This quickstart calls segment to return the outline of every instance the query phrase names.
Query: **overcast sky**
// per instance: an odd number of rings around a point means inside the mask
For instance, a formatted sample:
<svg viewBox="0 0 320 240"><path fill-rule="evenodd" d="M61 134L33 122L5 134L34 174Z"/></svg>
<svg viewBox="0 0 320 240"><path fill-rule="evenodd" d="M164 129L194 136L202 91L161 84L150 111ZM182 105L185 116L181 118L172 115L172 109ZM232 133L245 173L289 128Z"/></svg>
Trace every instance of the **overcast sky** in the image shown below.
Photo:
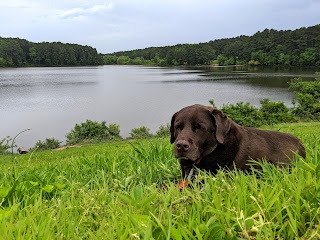
<svg viewBox="0 0 320 240"><path fill-rule="evenodd" d="M101 53L111 53L116 51L129 50L154 46L166 46L181 43L196 43L242 35L252 35L258 31L262 31L266 28L280 30L294 29L320 24L320 0L10 0L0 0L0 37L17 37L26 39L33 42L51 42L58 41L66 43L75 43L94 47Z"/></svg>

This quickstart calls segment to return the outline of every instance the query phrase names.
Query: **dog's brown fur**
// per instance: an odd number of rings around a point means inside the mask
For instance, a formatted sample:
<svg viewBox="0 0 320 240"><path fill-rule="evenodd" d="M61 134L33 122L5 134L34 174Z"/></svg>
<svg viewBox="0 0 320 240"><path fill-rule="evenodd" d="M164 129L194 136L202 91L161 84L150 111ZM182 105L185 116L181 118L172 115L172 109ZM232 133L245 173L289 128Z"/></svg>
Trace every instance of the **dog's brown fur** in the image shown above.
<svg viewBox="0 0 320 240"><path fill-rule="evenodd" d="M226 168L232 170L235 165L237 169L246 170L250 168L248 164L250 160L265 160L277 166L282 166L288 163L296 157L296 152L305 159L305 150L298 138L290 134L274 131L261 130L253 128L240 126L233 121L222 112L214 108L201 105L194 105L183 108L173 115L170 128L171 136L171 143L174 143L174 150L176 158L180 159L180 163L182 172L182 178L186 177L194 164L200 169L210 171L215 174L219 168Z"/></svg>

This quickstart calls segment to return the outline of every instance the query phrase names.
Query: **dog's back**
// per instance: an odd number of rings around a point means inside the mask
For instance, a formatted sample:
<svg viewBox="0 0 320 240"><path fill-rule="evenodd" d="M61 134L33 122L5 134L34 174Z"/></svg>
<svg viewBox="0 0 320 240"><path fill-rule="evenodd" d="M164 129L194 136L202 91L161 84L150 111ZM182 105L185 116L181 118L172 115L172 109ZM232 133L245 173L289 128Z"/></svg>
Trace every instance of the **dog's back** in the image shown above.
<svg viewBox="0 0 320 240"><path fill-rule="evenodd" d="M306 155L305 150L302 144L298 138L288 133L278 132L279 131L262 130L246 127L242 127L237 124L237 131L241 132L241 136L239 140L239 148L240 150L235 158L235 162L238 167L243 168L249 158L254 160L263 159L275 165L280 166L284 163L288 163L295 158L297 153L298 154L305 159Z"/></svg>

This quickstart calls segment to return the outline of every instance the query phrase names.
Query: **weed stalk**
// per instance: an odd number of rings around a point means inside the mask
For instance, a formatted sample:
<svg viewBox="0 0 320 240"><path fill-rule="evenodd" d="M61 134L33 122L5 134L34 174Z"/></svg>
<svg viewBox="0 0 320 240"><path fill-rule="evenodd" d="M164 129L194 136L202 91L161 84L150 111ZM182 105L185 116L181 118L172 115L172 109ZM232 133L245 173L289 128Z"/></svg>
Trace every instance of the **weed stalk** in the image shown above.
<svg viewBox="0 0 320 240"><path fill-rule="evenodd" d="M16 135L13 139L11 144L11 148L12 162L13 176L14 181L15 179L15 163L16 157L14 155L13 151L15 140L18 136L24 132L31 130L29 127L28 129L26 129L22 131L17 134Z"/></svg>

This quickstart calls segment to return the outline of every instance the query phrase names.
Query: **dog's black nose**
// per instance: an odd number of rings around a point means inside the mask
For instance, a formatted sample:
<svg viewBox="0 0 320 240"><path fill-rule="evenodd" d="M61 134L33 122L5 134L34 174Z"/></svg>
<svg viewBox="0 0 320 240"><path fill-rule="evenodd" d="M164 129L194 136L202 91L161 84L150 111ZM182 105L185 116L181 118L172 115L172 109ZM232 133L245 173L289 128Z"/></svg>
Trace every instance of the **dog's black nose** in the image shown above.
<svg viewBox="0 0 320 240"><path fill-rule="evenodd" d="M177 149L181 151L187 151L190 147L190 145L188 141L184 140L181 140L177 142L176 145Z"/></svg>

